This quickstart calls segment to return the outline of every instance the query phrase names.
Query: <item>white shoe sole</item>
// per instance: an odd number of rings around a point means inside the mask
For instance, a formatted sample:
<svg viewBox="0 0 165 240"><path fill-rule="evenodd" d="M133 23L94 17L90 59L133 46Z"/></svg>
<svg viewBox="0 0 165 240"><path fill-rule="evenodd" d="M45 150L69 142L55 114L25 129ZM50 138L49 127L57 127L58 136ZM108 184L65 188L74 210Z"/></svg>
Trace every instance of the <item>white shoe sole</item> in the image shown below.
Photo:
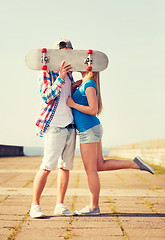
<svg viewBox="0 0 165 240"><path fill-rule="evenodd" d="M30 217L35 218L44 218L46 216L43 214L41 214L36 216L30 215Z"/></svg>
<svg viewBox="0 0 165 240"><path fill-rule="evenodd" d="M73 216L74 214L75 213L69 214L64 214L54 213L55 216Z"/></svg>
<svg viewBox="0 0 165 240"><path fill-rule="evenodd" d="M93 214L89 213L82 213L84 214L80 213L82 214L78 213L75 213L75 215L82 216L97 216L101 214L99 213L91 213Z"/></svg>

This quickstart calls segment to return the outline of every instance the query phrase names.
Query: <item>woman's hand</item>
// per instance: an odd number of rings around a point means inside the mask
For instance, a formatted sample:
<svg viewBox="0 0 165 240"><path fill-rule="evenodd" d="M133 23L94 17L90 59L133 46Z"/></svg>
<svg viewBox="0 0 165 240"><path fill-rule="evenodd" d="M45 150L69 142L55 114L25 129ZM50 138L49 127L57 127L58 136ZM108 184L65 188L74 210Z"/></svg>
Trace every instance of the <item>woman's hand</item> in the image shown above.
<svg viewBox="0 0 165 240"><path fill-rule="evenodd" d="M67 105L68 106L72 108L74 108L75 104L75 103L71 96L69 96L66 103Z"/></svg>

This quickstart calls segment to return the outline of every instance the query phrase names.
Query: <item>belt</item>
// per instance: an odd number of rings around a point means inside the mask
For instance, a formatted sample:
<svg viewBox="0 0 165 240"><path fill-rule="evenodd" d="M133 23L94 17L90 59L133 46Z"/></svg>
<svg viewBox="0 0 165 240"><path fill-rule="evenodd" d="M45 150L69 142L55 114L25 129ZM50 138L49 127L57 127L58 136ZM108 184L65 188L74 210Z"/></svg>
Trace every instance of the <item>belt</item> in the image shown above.
<svg viewBox="0 0 165 240"><path fill-rule="evenodd" d="M70 124L65 127L67 128L72 128L72 129L76 128L76 125L74 124Z"/></svg>

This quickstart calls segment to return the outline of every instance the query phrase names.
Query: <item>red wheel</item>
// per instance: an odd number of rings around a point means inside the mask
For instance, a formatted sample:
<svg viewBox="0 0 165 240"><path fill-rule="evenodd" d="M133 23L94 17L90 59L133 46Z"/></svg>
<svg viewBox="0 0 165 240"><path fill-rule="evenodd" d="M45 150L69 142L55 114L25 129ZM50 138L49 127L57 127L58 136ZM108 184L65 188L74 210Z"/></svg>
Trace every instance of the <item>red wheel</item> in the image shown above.
<svg viewBox="0 0 165 240"><path fill-rule="evenodd" d="M90 66L88 66L86 70L88 71L92 71L92 67Z"/></svg>
<svg viewBox="0 0 165 240"><path fill-rule="evenodd" d="M47 70L47 65L43 65L42 68L42 70Z"/></svg>
<svg viewBox="0 0 165 240"><path fill-rule="evenodd" d="M46 53L47 51L46 47L45 49L44 47L41 51L42 53Z"/></svg>
<svg viewBox="0 0 165 240"><path fill-rule="evenodd" d="M87 49L87 54L93 54L93 50L89 49L88 51Z"/></svg>

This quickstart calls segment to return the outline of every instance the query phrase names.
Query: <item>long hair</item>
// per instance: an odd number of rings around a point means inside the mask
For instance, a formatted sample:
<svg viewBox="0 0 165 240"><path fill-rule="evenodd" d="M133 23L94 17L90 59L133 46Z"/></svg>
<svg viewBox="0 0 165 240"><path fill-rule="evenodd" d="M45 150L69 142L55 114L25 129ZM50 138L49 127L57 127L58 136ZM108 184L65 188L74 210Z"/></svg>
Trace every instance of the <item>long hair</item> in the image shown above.
<svg viewBox="0 0 165 240"><path fill-rule="evenodd" d="M100 87L100 76L99 72L88 72L84 79L86 80L91 79L95 82L97 91L96 96L97 94L98 106L98 110L97 114L98 116L101 112L103 107L102 102Z"/></svg>

